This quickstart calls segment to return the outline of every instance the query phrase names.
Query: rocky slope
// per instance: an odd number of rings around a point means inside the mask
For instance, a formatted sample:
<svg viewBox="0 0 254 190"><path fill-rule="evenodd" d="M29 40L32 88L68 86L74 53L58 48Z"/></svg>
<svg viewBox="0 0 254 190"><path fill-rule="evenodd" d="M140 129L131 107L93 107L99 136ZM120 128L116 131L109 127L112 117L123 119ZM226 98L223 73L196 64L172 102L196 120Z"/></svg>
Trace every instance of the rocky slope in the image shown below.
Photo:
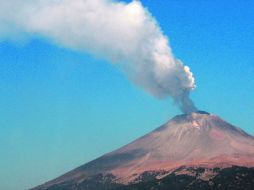
<svg viewBox="0 0 254 190"><path fill-rule="evenodd" d="M217 179L216 176L222 175L227 168L231 168L232 175L235 173L232 167L249 169L253 172L251 168L254 167L254 138L238 128L224 121L217 116L204 112L196 112L189 114L181 115L177 116L159 128L127 145L73 170L62 176L35 188L33 190L82 190L86 189L93 190L123 188L130 188L132 189L139 188L138 184L142 184L146 183L156 185L153 189L162 189L157 184L165 184L160 180L172 181L172 176L176 175L175 180L179 179L179 175L188 178L191 184L195 184L199 183L193 172L198 168L206 172L203 176L206 181L212 179ZM213 172L216 167L220 172ZM213 185L218 183L216 181L212 181ZM175 189L180 189L176 186Z"/></svg>

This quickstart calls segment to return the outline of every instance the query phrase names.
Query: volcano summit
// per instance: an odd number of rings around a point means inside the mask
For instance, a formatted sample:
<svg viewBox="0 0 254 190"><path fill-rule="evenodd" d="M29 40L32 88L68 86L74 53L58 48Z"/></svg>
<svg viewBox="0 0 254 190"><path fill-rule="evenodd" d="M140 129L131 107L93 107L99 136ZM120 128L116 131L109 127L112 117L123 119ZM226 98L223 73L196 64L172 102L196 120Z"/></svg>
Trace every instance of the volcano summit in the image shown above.
<svg viewBox="0 0 254 190"><path fill-rule="evenodd" d="M165 124L148 134L119 149L77 168L55 179L33 189L34 190L95 190L123 189L127 190L132 189L174 189L254 189L254 137L248 134L242 130L224 121L217 116L201 111L188 114L180 115L175 117Z"/></svg>

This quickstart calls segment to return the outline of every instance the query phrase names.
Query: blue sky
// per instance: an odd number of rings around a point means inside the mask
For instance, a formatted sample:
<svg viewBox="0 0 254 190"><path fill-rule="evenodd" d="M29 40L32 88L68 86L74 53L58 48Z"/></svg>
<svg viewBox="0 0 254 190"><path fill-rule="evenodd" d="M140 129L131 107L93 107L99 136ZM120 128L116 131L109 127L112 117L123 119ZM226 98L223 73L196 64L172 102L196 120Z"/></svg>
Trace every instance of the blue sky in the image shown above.
<svg viewBox="0 0 254 190"><path fill-rule="evenodd" d="M180 112L170 99L158 100L132 84L118 69L100 58L57 46L39 37L24 41L0 41L0 108L1 120L0 147L1 163L0 179L1 189L7 190L26 189L51 179L107 152L119 147L159 126ZM194 74L197 84L197 88L191 95L196 104L200 109L216 114L254 135L254 119L253 115L254 101L254 62L254 35L254 1L189 1L185 0L177 1L162 1L143 0L142 2L157 20L163 31L169 38L174 54L190 67Z"/></svg>

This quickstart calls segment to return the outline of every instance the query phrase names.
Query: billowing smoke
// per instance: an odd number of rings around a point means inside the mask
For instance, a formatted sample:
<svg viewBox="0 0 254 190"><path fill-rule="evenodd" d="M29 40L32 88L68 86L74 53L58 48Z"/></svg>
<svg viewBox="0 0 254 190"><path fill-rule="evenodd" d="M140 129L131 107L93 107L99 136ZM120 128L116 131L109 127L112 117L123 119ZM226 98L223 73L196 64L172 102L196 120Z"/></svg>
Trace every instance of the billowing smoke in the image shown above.
<svg viewBox="0 0 254 190"><path fill-rule="evenodd" d="M121 68L130 80L158 98L163 98L172 97L179 106L183 112L187 113L197 110L189 97L189 92L195 88L195 81L189 67L183 65L181 61L174 57L167 38L162 32L157 22L138 0L130 3L118 2L111 0L9 0L0 2L0 34L2 39L17 37L19 35L30 37L42 37L61 46L79 51L83 51L105 59Z"/></svg>

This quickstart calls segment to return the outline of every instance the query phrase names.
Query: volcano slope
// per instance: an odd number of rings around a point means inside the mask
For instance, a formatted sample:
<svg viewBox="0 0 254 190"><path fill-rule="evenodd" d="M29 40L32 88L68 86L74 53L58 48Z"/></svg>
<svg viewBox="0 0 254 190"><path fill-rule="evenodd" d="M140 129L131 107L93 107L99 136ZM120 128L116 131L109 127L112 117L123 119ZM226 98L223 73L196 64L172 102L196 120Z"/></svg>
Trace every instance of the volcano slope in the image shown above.
<svg viewBox="0 0 254 190"><path fill-rule="evenodd" d="M254 189L254 137L248 134L242 130L226 122L217 116L202 111L181 115L175 117L165 124L148 134L119 149L81 166L55 179L32 189L34 190L99 190L122 189L126 190L145 189L173 189L238 189Z"/></svg>

